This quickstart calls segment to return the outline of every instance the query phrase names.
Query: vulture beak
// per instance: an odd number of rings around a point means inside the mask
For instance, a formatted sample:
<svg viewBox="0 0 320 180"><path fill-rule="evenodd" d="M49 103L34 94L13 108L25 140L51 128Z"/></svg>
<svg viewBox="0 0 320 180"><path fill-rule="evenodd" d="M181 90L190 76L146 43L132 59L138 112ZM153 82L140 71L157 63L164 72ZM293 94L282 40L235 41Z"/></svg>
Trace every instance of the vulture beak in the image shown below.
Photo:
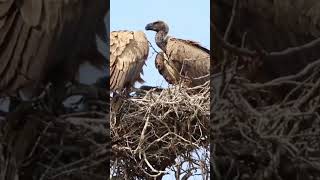
<svg viewBox="0 0 320 180"><path fill-rule="evenodd" d="M153 23L150 23L145 26L145 30L153 30Z"/></svg>

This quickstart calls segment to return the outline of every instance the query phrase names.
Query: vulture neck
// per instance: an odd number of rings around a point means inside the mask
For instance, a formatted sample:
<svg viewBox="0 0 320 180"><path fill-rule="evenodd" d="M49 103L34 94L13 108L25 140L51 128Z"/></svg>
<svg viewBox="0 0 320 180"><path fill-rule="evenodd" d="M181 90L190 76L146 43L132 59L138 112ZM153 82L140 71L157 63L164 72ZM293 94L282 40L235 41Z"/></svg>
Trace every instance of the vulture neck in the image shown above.
<svg viewBox="0 0 320 180"><path fill-rule="evenodd" d="M156 34L155 39L157 46L165 52L166 52L166 47L168 36L167 37L168 31L158 31Z"/></svg>

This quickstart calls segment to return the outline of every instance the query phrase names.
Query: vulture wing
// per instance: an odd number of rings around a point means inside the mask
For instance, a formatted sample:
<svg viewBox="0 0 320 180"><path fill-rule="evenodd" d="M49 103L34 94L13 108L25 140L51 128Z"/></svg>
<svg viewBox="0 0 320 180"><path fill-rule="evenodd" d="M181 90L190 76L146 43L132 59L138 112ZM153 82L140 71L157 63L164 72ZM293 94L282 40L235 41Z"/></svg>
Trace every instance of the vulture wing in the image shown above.
<svg viewBox="0 0 320 180"><path fill-rule="evenodd" d="M142 69L148 56L149 48L148 41L145 35L142 31L132 32L134 31L115 31L111 32L110 39L110 73L111 77L110 82L111 90L116 91L121 90L125 88L132 87L136 81L143 82L142 78L140 77L140 73L144 73Z"/></svg>
<svg viewBox="0 0 320 180"><path fill-rule="evenodd" d="M175 38L168 38L166 49L166 54L168 57L169 61L171 61L175 68L179 73L179 77L175 77L175 79L180 79L181 76L191 80L190 86L195 86L200 85L204 83L209 80L210 66L210 51L200 45L196 42L192 41L179 39Z"/></svg>
<svg viewBox="0 0 320 180"><path fill-rule="evenodd" d="M24 88L29 86L34 87L48 79L48 72L58 65L65 64L76 66L80 57L78 56L79 52L83 52L93 46L91 42L95 41L96 32L102 29L101 25L101 21L108 10L101 7L107 8L104 1L98 0L86 1L80 0L2 0L0 2L0 96L16 93L19 89ZM68 68L55 68L61 72ZM63 78L68 77L60 73Z"/></svg>
<svg viewBox="0 0 320 180"><path fill-rule="evenodd" d="M169 61L168 58L164 52L159 52L156 57L155 60L155 65L159 72L169 84L178 84L179 82L180 76L179 72L175 67L175 66L172 61Z"/></svg>

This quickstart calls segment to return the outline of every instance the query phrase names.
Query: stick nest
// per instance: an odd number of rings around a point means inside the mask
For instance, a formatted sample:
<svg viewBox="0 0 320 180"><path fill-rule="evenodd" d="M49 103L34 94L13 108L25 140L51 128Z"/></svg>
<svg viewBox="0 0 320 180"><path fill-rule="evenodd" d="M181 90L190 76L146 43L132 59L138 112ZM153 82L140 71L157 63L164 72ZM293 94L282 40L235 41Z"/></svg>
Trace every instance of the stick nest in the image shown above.
<svg viewBox="0 0 320 180"><path fill-rule="evenodd" d="M112 107L118 106L119 108L111 113L111 136L115 144L111 147L114 154L111 164L112 168L111 172L114 177L123 177L130 179L135 177L140 178L160 177L166 174L165 169L176 164L175 159L178 157L187 156L191 158L190 152L203 147L208 148L208 137L209 131L208 127L210 114L209 109L210 98L209 87L209 82L204 85L192 88L185 88L181 86L177 86L162 90L153 89L146 91L141 91L132 98L112 100ZM204 161L202 158L197 161ZM210 169L206 166L206 170Z"/></svg>
<svg viewBox="0 0 320 180"><path fill-rule="evenodd" d="M254 83L240 76L234 71L223 72L212 79L214 84L222 84L222 86L213 86L212 115L212 137L213 157L212 170L216 178L232 179L236 177L240 179L314 179L320 175L320 160L319 156L320 152L320 118L319 114L320 108L320 96L319 92L320 88L320 59L310 64L297 74L278 78L268 82L262 83Z"/></svg>

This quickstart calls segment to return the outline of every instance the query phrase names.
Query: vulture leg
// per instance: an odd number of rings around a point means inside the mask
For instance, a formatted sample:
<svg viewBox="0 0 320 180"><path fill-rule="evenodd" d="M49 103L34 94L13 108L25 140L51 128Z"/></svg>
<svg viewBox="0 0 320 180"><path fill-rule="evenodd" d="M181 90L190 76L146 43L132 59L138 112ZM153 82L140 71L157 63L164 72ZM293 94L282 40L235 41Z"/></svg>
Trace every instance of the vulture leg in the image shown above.
<svg viewBox="0 0 320 180"><path fill-rule="evenodd" d="M118 111L121 107L123 102L123 98L118 94L116 94L112 97L111 104L111 111L114 112L118 112Z"/></svg>
<svg viewBox="0 0 320 180"><path fill-rule="evenodd" d="M111 109L113 112L117 112L120 108L122 104L124 99L128 99L130 96L130 92L132 92L130 87L127 87L125 88L121 91L119 93L115 92L113 92L113 95L111 103Z"/></svg>
<svg viewBox="0 0 320 180"><path fill-rule="evenodd" d="M128 87L127 87L123 89L118 95L122 97L123 98L129 98L130 96L131 91L132 93L132 88Z"/></svg>

